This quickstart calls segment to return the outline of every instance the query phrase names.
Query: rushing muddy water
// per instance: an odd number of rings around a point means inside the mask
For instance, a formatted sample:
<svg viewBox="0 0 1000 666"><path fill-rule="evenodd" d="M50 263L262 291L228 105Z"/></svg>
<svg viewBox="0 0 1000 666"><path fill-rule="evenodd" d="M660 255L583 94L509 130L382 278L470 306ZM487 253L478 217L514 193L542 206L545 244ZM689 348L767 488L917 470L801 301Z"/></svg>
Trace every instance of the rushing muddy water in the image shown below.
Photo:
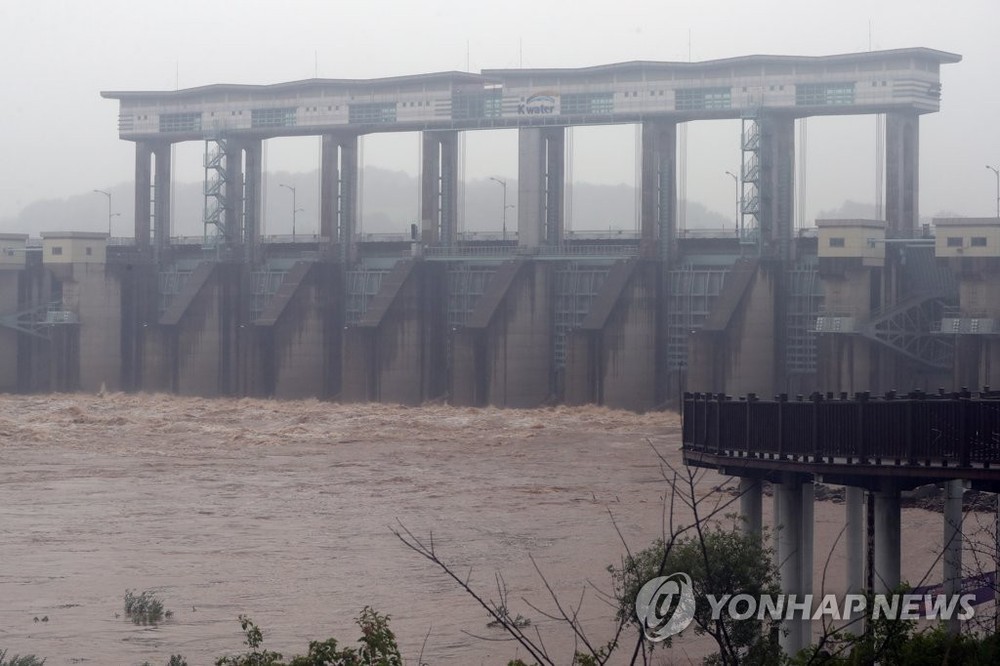
<svg viewBox="0 0 1000 666"><path fill-rule="evenodd" d="M679 419L669 414L637 415L594 408L525 411L244 400L211 400L165 396L0 396L0 649L48 657L48 664L164 664L171 653L183 653L193 666L242 649L237 615L248 614L265 630L265 646L289 656L305 652L309 640L333 637L350 644L359 636L352 620L366 604L388 614L408 663L452 664L502 664L519 653L515 645L470 636L502 637L481 608L438 570L402 545L390 530L400 522L422 537L433 532L436 551L489 597L496 599L495 572L504 574L512 611L533 619L558 663L569 663L574 642L565 629L522 602L554 610L529 556L533 557L556 592L573 604L590 584L610 590L606 565L619 562L624 551L611 516L632 548L647 546L661 531L665 485L653 445L672 461L679 461ZM940 516L913 509L905 514L904 574L922 574L940 543ZM121 617L123 594L126 589L157 589L174 617L156 627L138 627ZM596 641L610 638L612 612L590 587L581 614ZM831 549L842 520L842 507L821 503L816 509L818 555ZM705 641L685 638L669 656L670 663L704 655ZM834 560L827 584L837 586L841 572ZM702 484L705 489L723 480L712 473Z"/></svg>

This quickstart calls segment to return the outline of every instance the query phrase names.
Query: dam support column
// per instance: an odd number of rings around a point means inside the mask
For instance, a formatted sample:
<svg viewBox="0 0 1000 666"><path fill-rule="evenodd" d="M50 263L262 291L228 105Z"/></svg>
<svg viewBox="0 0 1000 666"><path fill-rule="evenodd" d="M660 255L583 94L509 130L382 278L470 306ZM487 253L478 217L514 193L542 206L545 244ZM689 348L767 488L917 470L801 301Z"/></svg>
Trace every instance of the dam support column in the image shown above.
<svg viewBox="0 0 1000 666"><path fill-rule="evenodd" d="M523 249L558 246L562 244L564 207L563 202L565 186L565 132L563 127L532 128L519 129L518 218L518 232L519 246Z"/></svg>
<svg viewBox="0 0 1000 666"><path fill-rule="evenodd" d="M169 245L171 232L171 212L170 208L171 194L171 143L160 143L153 148L153 156L155 163L155 172L153 192L152 242L157 252Z"/></svg>
<svg viewBox="0 0 1000 666"><path fill-rule="evenodd" d="M137 246L141 249L149 249L151 245L159 248L169 244L170 232L171 149L171 144L167 142L141 142L136 142L134 231Z"/></svg>
<svg viewBox="0 0 1000 666"><path fill-rule="evenodd" d="M919 114L905 112L892 112L886 114L886 212L887 236L891 238L908 238L913 236L918 226L919 164Z"/></svg>
<svg viewBox="0 0 1000 666"><path fill-rule="evenodd" d="M452 246L457 239L458 215L458 131L423 131L422 136L421 196L421 240L424 244Z"/></svg>
<svg viewBox="0 0 1000 666"><path fill-rule="evenodd" d="M676 159L677 123L657 120L642 123L641 164L641 200L640 223L641 253L645 256L658 256L666 262L672 262L676 253L677 211Z"/></svg>
<svg viewBox="0 0 1000 666"><path fill-rule="evenodd" d="M320 236L339 248L339 259L346 264L352 262L355 257L354 239L357 226L358 170L358 136L351 134L327 134L322 137Z"/></svg>
<svg viewBox="0 0 1000 666"><path fill-rule="evenodd" d="M793 116L769 113L760 118L760 165L759 186L760 204L759 213L760 235L760 248L762 256L788 261L791 257L794 217L794 155L795 149Z"/></svg>
<svg viewBox="0 0 1000 666"><path fill-rule="evenodd" d="M259 257L259 249L262 217L261 210L263 173L262 168L262 143L260 139L244 141L243 147L245 158L244 168L245 172L243 237L246 249L246 259L253 264Z"/></svg>
<svg viewBox="0 0 1000 666"><path fill-rule="evenodd" d="M150 241L152 168L151 160L152 152L151 145L146 142L135 142L136 155L135 164L134 187L135 202L134 207L134 235L136 244L140 249L150 247Z"/></svg>

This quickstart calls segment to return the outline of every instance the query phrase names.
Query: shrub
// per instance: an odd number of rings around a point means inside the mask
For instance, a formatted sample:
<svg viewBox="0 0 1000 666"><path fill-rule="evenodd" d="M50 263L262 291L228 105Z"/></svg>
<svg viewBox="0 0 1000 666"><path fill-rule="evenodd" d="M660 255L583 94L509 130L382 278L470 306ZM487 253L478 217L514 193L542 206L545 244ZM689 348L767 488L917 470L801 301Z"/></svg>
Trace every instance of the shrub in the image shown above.
<svg viewBox="0 0 1000 666"><path fill-rule="evenodd" d="M0 650L0 666L43 666L45 662L45 658L40 660L34 655L15 655L7 659L7 650Z"/></svg>
<svg viewBox="0 0 1000 666"><path fill-rule="evenodd" d="M165 614L163 602L154 591L147 590L137 594L132 590L126 590L124 597L124 611L127 618L131 619L134 624L141 625L155 625L164 619ZM173 614L168 611L168 616Z"/></svg>

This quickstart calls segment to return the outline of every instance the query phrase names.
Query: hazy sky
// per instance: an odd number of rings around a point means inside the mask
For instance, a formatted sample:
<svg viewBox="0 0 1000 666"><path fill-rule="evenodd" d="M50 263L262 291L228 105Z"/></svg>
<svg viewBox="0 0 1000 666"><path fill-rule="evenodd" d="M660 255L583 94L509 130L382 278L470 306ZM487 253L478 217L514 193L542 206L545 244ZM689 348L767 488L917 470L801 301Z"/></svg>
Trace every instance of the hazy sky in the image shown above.
<svg viewBox="0 0 1000 666"><path fill-rule="evenodd" d="M35 199L64 197L132 180L134 146L117 138L117 102L100 98L99 91L173 89L223 82L257 84L319 77L352 78L391 76L433 71L515 67L574 67L630 60L701 60L762 53L815 55L920 46L960 53L963 63L942 67L943 111L921 117L921 214L947 210L975 216L994 215L996 181L984 165L1000 163L1000 0L979 0L699 1L421 0L324 0L170 0L0 0L0 55L4 100L0 110L0 218L10 216ZM859 117L809 120L807 147L807 219L848 199L873 203L875 190L874 119ZM688 196L722 212L733 211L735 191L724 171L737 169L739 124L732 122L694 123L688 131ZM633 126L574 130L574 179L601 183L635 182L635 132ZM516 175L516 134L508 132L469 133L466 146L466 179ZM371 136L365 142L365 163L417 173L418 154L415 134ZM309 171L318 165L316 138L268 141L268 170ZM178 149L175 175L180 180L199 181L201 144L189 143Z"/></svg>

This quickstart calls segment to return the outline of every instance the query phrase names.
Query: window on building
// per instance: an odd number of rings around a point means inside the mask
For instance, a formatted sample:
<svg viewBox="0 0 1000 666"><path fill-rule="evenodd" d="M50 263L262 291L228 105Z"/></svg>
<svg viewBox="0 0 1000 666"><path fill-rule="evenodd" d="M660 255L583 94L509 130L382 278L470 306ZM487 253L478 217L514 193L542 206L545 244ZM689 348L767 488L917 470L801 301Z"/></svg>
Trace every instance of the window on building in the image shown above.
<svg viewBox="0 0 1000 666"><path fill-rule="evenodd" d="M841 237L831 237L829 240L829 246L836 248L845 248L845 238Z"/></svg>
<svg viewBox="0 0 1000 666"><path fill-rule="evenodd" d="M972 237L970 243L972 247L987 247L987 237Z"/></svg>
<svg viewBox="0 0 1000 666"><path fill-rule="evenodd" d="M397 106L395 102L381 103L370 103L350 104L348 111L350 123L372 124L373 123L391 123L396 121Z"/></svg>
<svg viewBox="0 0 1000 666"><path fill-rule="evenodd" d="M63 254L63 248L60 246L53 246L51 249L51 254L54 256L58 256Z"/></svg>
<svg viewBox="0 0 1000 666"><path fill-rule="evenodd" d="M196 132L201 130L201 124L202 116L200 112L194 112L190 113L177 113L161 114L159 118L159 131L164 133L171 132Z"/></svg>
<svg viewBox="0 0 1000 666"><path fill-rule="evenodd" d="M296 125L296 108L291 107L287 108L275 108L255 109L251 110L251 126L255 128L262 127L291 127Z"/></svg>
<svg viewBox="0 0 1000 666"><path fill-rule="evenodd" d="M565 115L582 115L609 114L614 111L614 93L571 93L562 95L560 101L560 112Z"/></svg>
<svg viewBox="0 0 1000 666"><path fill-rule="evenodd" d="M731 108L731 88L697 88L693 89L680 89L675 92L675 110L723 109Z"/></svg>
<svg viewBox="0 0 1000 666"><path fill-rule="evenodd" d="M963 241L962 237L947 237L946 243L948 247L954 248L959 246L959 248L963 246Z"/></svg>
<svg viewBox="0 0 1000 666"><path fill-rule="evenodd" d="M855 86L853 82L839 83L801 84L796 85L796 105L809 106L832 105L849 105L854 103Z"/></svg>
<svg viewBox="0 0 1000 666"><path fill-rule="evenodd" d="M87 247L86 246L85 251L86 256L92 256L92 249L91 247Z"/></svg>

